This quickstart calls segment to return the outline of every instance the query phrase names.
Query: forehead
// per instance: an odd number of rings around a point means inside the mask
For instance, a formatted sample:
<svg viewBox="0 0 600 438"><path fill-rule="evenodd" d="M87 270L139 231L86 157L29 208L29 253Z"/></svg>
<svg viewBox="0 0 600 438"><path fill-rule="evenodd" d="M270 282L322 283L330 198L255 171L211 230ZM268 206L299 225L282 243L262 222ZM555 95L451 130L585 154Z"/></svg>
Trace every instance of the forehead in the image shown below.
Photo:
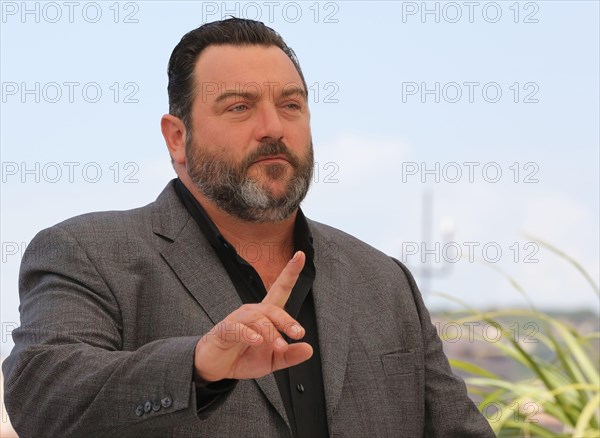
<svg viewBox="0 0 600 438"><path fill-rule="evenodd" d="M204 49L196 62L194 73L197 93L203 90L211 90L215 88L239 89L252 84L279 89L294 84L303 90L302 80L294 65L287 55L279 48L275 46L247 45L242 46L224 45L213 45Z"/></svg>

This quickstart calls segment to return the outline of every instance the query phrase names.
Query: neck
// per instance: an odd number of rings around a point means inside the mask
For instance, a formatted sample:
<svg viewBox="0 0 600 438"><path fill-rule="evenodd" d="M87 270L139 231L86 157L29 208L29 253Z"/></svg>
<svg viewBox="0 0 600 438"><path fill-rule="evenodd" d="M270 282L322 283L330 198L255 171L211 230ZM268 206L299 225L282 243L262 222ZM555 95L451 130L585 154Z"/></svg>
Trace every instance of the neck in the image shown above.
<svg viewBox="0 0 600 438"><path fill-rule="evenodd" d="M187 175L180 175L180 179L201 205L225 239L234 246L239 255L256 267L259 266L286 263L292 256L294 249L293 233L297 211L281 222L261 223L247 222L233 216L219 208L214 202L202 195Z"/></svg>

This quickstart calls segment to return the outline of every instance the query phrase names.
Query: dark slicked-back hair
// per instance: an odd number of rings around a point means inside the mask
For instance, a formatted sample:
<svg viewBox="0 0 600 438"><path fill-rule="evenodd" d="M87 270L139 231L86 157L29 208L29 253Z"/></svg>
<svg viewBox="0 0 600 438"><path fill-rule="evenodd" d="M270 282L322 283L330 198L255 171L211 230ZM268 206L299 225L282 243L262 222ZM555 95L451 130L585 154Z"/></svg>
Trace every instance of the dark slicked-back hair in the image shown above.
<svg viewBox="0 0 600 438"><path fill-rule="evenodd" d="M236 18L231 18L225 20L207 23L185 34L172 52L168 66L168 80L169 113L181 119L184 123L187 130L191 131L191 107L195 97L194 80L193 74L197 59L205 48L214 45L232 45L236 46L251 45L275 46L281 49L290 59L300 75L305 92L307 92L307 86L298 61L294 52L277 32L258 21Z"/></svg>

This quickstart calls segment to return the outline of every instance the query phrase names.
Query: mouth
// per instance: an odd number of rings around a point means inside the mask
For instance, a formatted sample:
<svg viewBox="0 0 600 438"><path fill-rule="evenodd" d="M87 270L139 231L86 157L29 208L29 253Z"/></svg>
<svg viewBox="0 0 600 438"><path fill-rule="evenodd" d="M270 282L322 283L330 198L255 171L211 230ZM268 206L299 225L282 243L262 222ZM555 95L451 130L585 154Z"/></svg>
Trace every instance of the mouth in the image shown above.
<svg viewBox="0 0 600 438"><path fill-rule="evenodd" d="M283 155L271 155L269 156L265 156L261 157L253 162L252 164L262 163L267 164L285 163L289 163L288 159Z"/></svg>

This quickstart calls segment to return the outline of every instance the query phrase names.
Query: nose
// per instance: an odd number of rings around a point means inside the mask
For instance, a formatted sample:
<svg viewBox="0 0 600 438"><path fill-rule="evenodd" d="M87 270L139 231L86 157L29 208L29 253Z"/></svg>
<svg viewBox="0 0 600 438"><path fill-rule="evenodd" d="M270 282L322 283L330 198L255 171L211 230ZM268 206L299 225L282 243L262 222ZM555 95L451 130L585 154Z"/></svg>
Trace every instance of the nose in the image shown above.
<svg viewBox="0 0 600 438"><path fill-rule="evenodd" d="M261 142L268 138L279 140L283 137L283 125L279 114L276 107L273 103L266 103L260 107L257 116L255 132L255 139L260 142Z"/></svg>

